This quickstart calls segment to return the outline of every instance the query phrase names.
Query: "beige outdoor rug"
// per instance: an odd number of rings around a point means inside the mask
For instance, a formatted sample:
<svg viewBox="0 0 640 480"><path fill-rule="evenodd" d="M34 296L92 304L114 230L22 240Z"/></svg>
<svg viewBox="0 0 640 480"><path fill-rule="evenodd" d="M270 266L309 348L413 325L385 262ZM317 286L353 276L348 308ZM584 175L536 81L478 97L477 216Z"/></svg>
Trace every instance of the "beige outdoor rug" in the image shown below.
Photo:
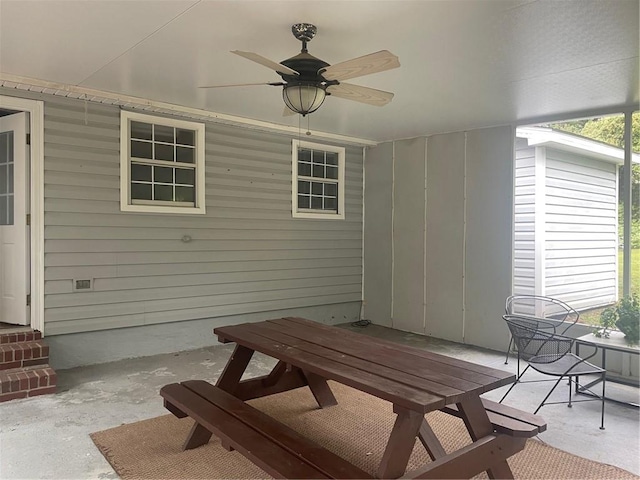
<svg viewBox="0 0 640 480"><path fill-rule="evenodd" d="M208 445L182 452L181 447L192 425L190 418L178 419L171 414L91 434L91 438L122 479L188 479L271 478L236 451L230 452L223 449L214 435ZM329 382L340 404L323 410L318 408L309 390L304 388L251 401L252 405L296 430L373 475L379 463L395 417L389 403L337 383ZM508 460L517 479L634 479L638 477L622 469L582 458L546 445L538 440L529 440L524 450ZM427 418L448 452L471 442L462 420L440 412L432 412ZM417 442L407 471L414 469L430 460L421 444ZM477 478L487 478L484 473Z"/></svg>

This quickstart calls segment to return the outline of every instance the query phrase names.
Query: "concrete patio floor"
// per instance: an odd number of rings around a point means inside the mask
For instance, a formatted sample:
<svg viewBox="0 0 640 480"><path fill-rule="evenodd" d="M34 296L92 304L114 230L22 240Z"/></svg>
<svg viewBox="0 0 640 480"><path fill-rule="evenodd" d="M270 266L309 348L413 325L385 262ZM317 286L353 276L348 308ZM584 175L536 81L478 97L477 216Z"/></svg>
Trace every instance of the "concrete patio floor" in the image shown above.
<svg viewBox="0 0 640 480"><path fill-rule="evenodd" d="M0 403L0 479L28 478L33 479L109 479L118 477L88 437L90 433L168 413L163 407L158 391L164 384L190 379L216 381L233 349L233 345L216 345L205 349L134 359L59 371L58 394ZM611 403L606 404L605 430L600 430L600 402L577 403L571 410L564 405L544 406L539 413L548 422L548 430L537 437L548 444L583 457L617 466L640 475L639 409ZM429 338L371 325L365 328L344 325L343 327L462 359L515 372L515 359L505 366L502 353ZM517 385L504 403L532 412L551 385L546 382ZM272 359L258 354L251 363L247 376L266 374L276 362ZM638 402L639 389L619 386L609 382L607 388L610 395ZM488 398L498 400L507 387L484 394ZM558 400L565 400L568 390L560 385L557 394Z"/></svg>

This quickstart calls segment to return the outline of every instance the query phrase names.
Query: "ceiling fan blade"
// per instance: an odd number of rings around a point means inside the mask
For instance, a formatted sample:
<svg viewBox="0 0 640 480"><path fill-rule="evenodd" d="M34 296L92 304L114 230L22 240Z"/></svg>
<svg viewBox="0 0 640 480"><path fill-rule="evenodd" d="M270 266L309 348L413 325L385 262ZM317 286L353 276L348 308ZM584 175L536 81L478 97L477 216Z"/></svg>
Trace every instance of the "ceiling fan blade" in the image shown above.
<svg viewBox="0 0 640 480"><path fill-rule="evenodd" d="M230 52L238 55L269 68L279 73L290 75L299 75L299 73L281 64L268 59L258 54L251 52L247 52L235 50Z"/></svg>
<svg viewBox="0 0 640 480"><path fill-rule="evenodd" d="M273 86L281 86L286 85L282 82L263 82L261 83L256 83L234 84L224 84L220 85L202 86L197 87L200 88L207 89L216 88L233 87L256 86L262 85Z"/></svg>
<svg viewBox="0 0 640 480"><path fill-rule="evenodd" d="M326 92L334 96L367 104L377 106L383 106L390 102L394 95L393 93L362 86L345 83L340 83L340 84L327 87Z"/></svg>
<svg viewBox="0 0 640 480"><path fill-rule="evenodd" d="M340 81L397 68L400 64L397 56L386 50L385 50L339 63L320 70L319 72L326 80L336 80Z"/></svg>

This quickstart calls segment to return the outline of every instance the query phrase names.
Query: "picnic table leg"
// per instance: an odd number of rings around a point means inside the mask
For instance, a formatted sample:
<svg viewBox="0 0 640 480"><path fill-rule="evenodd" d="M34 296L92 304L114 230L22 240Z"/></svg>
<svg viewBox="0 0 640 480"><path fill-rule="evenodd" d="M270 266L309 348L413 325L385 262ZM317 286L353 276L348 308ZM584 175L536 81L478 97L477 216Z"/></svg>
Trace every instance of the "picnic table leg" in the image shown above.
<svg viewBox="0 0 640 480"><path fill-rule="evenodd" d="M311 391L318 404L321 408L337 405L337 401L325 379L317 375L307 371L303 371Z"/></svg>
<svg viewBox="0 0 640 480"><path fill-rule="evenodd" d="M390 437L377 472L377 478L397 478L404 474L418 434L424 418L423 414L394 405L394 411L397 415Z"/></svg>
<svg viewBox="0 0 640 480"><path fill-rule="evenodd" d="M436 460L439 458L446 456L446 452L435 434L424 417L419 430L418 437L430 456L432 460Z"/></svg>
<svg viewBox="0 0 640 480"><path fill-rule="evenodd" d="M216 382L216 386L229 393L233 394L252 357L254 350L248 348L241 345L236 344L234 351L226 365L223 372Z"/></svg>
<svg viewBox="0 0 640 480"><path fill-rule="evenodd" d="M457 404L458 408L462 414L462 417L471 437L474 442L481 438L493 434L493 428L480 397L472 397ZM513 474L508 464L506 459L494 463L487 471L488 476L492 479L514 479Z"/></svg>
<svg viewBox="0 0 640 480"><path fill-rule="evenodd" d="M212 435L212 433L204 427L195 422L183 445L183 450L187 450L196 448L200 446L208 443Z"/></svg>

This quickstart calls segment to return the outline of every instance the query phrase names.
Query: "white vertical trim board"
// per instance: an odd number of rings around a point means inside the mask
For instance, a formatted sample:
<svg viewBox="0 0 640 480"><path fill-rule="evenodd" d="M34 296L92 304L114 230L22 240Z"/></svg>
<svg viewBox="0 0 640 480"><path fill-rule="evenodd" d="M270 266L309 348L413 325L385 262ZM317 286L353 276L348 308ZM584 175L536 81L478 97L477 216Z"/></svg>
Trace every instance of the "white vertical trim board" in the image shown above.
<svg viewBox="0 0 640 480"><path fill-rule="evenodd" d="M546 212L545 208L546 202L546 147L535 147L534 162L534 176L535 180L534 195L534 256L535 260L534 267L534 294L544 296L546 291L545 257L546 245Z"/></svg>
<svg viewBox="0 0 640 480"><path fill-rule="evenodd" d="M30 283L31 305L31 327L35 330L40 330L44 336L44 183L44 103L40 101L19 98L0 95L0 107L29 113L31 138L30 153L30 213L31 217L30 228Z"/></svg>
<svg viewBox="0 0 640 480"><path fill-rule="evenodd" d="M395 267L395 253L394 230L395 206L395 140L392 143L392 176L391 183L392 181L391 202L391 297L390 301L391 327L394 328L394 289Z"/></svg>
<svg viewBox="0 0 640 480"><path fill-rule="evenodd" d="M361 303L359 320L363 320L365 317L365 262L364 258L365 240L365 221L366 205L365 200L366 190L365 192L366 184L366 148L362 146L362 235L361 258L362 265L361 274Z"/></svg>
<svg viewBox="0 0 640 480"><path fill-rule="evenodd" d="M427 320L427 178L428 136L424 138L424 151L424 207L423 230L423 304L423 333L426 334Z"/></svg>
<svg viewBox="0 0 640 480"><path fill-rule="evenodd" d="M462 330L461 335L462 339L462 343L465 343L466 313L466 276L467 254L467 155L468 133L464 131L464 138L463 181L463 224L462 247L462 255L463 259L462 264L462 323Z"/></svg>

